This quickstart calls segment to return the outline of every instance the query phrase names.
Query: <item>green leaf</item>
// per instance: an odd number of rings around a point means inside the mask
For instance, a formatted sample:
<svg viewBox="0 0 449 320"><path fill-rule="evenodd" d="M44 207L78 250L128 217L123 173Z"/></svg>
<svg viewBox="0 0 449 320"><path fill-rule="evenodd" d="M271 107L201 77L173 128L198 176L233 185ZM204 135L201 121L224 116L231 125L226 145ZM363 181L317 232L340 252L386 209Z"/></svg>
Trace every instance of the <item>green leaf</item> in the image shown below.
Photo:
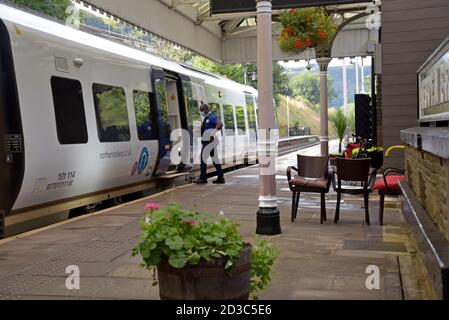
<svg viewBox="0 0 449 320"><path fill-rule="evenodd" d="M148 267L149 266L156 266L160 263L161 259L161 251L159 250L153 250L148 257L149 258L145 258L144 260Z"/></svg>
<svg viewBox="0 0 449 320"><path fill-rule="evenodd" d="M167 238L165 242L168 247L173 250L178 250L182 248L184 244L184 242L182 238L179 236L177 235L170 238Z"/></svg>
<svg viewBox="0 0 449 320"><path fill-rule="evenodd" d="M177 253L169 257L169 264L174 267L177 268L183 268L187 263L187 256L182 252L177 252Z"/></svg>

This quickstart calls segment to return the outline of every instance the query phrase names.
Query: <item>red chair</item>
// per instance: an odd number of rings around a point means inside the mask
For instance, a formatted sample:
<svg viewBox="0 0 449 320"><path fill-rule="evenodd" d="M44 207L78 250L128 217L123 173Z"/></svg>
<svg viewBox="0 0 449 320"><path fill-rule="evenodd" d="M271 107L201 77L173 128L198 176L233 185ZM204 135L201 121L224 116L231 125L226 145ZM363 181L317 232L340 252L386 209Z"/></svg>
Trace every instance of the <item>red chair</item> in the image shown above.
<svg viewBox="0 0 449 320"><path fill-rule="evenodd" d="M380 196L379 211L379 219L380 225L383 225L384 207L385 200L385 196L398 196L401 192L399 182L406 179L404 170L395 168L388 168L384 170L382 178L376 181L375 185L373 186L373 190L377 190ZM393 146L388 149L385 155L387 158L393 150L402 150L406 148L403 146Z"/></svg>
<svg viewBox="0 0 449 320"><path fill-rule="evenodd" d="M353 150L361 147L361 145L359 144L351 144L351 143L347 145L346 149L345 158L347 159L351 159L353 154Z"/></svg>

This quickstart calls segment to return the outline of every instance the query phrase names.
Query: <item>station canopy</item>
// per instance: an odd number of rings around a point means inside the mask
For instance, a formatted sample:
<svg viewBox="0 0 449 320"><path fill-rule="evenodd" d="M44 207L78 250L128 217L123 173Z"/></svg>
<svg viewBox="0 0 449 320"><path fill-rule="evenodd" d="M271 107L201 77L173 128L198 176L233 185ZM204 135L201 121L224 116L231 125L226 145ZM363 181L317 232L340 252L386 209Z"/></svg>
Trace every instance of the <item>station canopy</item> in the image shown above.
<svg viewBox="0 0 449 320"><path fill-rule="evenodd" d="M220 63L254 63L257 59L257 20L255 11L218 14L211 14L210 0L88 0L79 2L131 24L148 31L170 41ZM378 42L378 29L367 28L366 17L357 20L345 27L336 38L332 51L332 57L337 58L374 55L374 45ZM288 56L281 52L277 44L277 38L281 31L280 24L276 22L278 11L273 10L273 60L278 61L314 59L314 50L309 50L298 56ZM348 18L359 13L371 11L373 3L360 0L362 2L326 6L330 11Z"/></svg>

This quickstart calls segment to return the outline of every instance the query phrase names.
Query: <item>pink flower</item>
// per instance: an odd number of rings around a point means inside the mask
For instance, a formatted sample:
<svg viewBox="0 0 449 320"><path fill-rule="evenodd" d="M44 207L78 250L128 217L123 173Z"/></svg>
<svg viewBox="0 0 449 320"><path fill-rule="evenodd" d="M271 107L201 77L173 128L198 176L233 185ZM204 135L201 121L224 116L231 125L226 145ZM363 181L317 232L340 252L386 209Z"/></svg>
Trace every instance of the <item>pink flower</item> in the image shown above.
<svg viewBox="0 0 449 320"><path fill-rule="evenodd" d="M148 203L145 205L145 209L148 210L158 210L160 209L157 203L150 203L152 202Z"/></svg>
<svg viewBox="0 0 449 320"><path fill-rule="evenodd" d="M193 226L197 224L198 223L194 220L190 220L192 221L184 221L184 224Z"/></svg>

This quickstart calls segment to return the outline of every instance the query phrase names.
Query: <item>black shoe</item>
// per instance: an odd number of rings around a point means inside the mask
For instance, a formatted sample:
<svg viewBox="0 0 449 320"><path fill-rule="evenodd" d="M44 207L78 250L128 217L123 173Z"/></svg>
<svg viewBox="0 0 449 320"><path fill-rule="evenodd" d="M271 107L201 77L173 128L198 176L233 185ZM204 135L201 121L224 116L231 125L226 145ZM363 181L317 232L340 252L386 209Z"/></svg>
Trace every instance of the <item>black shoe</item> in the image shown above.
<svg viewBox="0 0 449 320"><path fill-rule="evenodd" d="M225 179L221 178L222 179L218 179L214 181L213 180L213 184L225 184Z"/></svg>
<svg viewBox="0 0 449 320"><path fill-rule="evenodd" d="M194 181L195 184L206 184L209 182L205 179L201 179L201 178L199 179Z"/></svg>

